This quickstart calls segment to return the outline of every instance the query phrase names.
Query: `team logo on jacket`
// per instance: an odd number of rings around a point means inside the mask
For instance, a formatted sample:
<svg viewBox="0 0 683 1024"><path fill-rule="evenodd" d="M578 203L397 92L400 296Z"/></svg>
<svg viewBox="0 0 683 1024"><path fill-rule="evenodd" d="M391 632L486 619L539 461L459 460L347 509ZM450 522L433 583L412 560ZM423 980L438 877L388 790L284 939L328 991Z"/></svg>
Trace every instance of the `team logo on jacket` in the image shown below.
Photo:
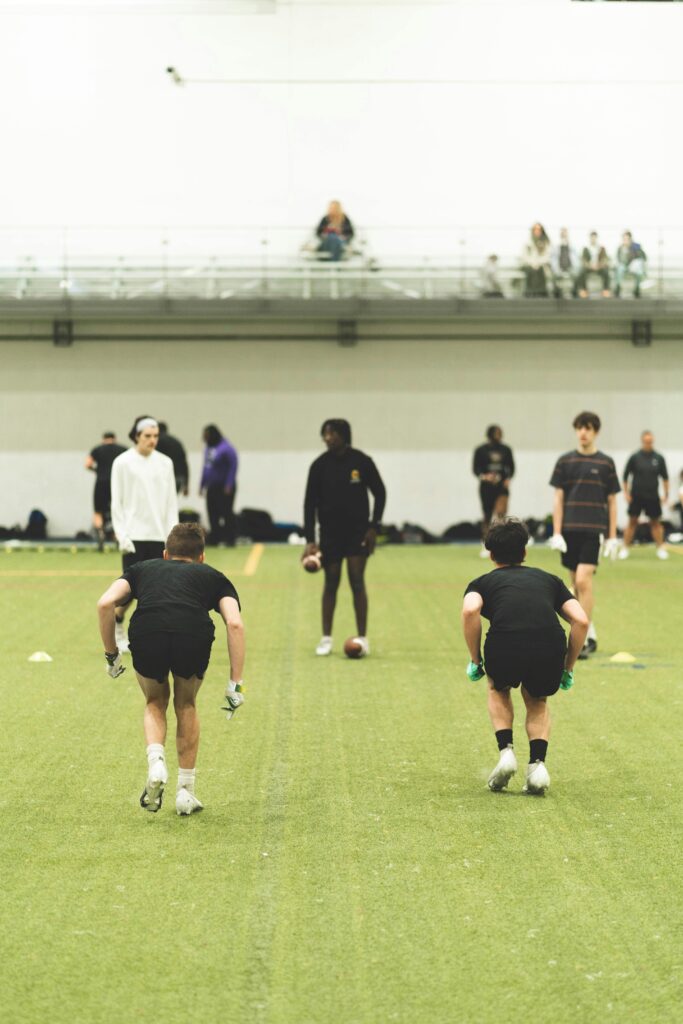
<svg viewBox="0 0 683 1024"><path fill-rule="evenodd" d="M356 469L352 469L350 477L350 484L360 484L361 480L360 471Z"/></svg>

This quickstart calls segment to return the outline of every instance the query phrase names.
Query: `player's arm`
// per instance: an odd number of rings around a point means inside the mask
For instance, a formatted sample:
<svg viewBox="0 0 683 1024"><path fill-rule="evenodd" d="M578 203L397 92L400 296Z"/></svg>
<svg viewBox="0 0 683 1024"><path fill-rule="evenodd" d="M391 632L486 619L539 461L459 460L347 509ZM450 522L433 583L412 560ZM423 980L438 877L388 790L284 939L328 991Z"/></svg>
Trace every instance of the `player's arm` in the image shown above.
<svg viewBox="0 0 683 1024"><path fill-rule="evenodd" d="M608 540L615 539L617 534L617 502L616 493L608 495L607 501L608 513Z"/></svg>
<svg viewBox="0 0 683 1024"><path fill-rule="evenodd" d="M662 478L663 488L663 503L666 504L669 498L669 478L665 460L662 457L660 468L660 477Z"/></svg>
<svg viewBox="0 0 683 1024"><path fill-rule="evenodd" d="M178 498L175 480L175 476L172 463L169 458L168 462L166 478L166 499L164 513L164 518L166 525L166 535L168 535L173 527L179 523L179 515Z"/></svg>
<svg viewBox="0 0 683 1024"><path fill-rule="evenodd" d="M118 650L115 639L115 609L126 605L130 602L132 594L130 585L125 579L117 579L100 598L97 605L100 632L106 654L114 654Z"/></svg>
<svg viewBox="0 0 683 1024"><path fill-rule="evenodd" d="M304 530L306 542L306 547L304 553L304 557L308 555L318 553L320 549L315 540L315 534L316 514L318 502L318 483L313 464L309 470L304 501Z"/></svg>
<svg viewBox="0 0 683 1024"><path fill-rule="evenodd" d="M582 649L585 641L589 624L588 617L577 599L573 598L564 603L560 610L561 617L570 624L570 629L565 666L567 671L571 672Z"/></svg>
<svg viewBox="0 0 683 1024"><path fill-rule="evenodd" d="M631 501L631 494L629 488L629 481L632 476L633 464L633 458L629 457L623 473L623 492L625 500L629 505Z"/></svg>
<svg viewBox="0 0 683 1024"><path fill-rule="evenodd" d="M94 459L90 453L85 460L84 466L88 470L96 471L96 463Z"/></svg>
<svg viewBox="0 0 683 1024"><path fill-rule="evenodd" d="M464 637L472 662L478 665L482 662L481 647L482 626L481 621L481 610L483 606L483 597L474 591L466 594L463 601L462 616L462 622Z"/></svg>
<svg viewBox="0 0 683 1024"><path fill-rule="evenodd" d="M226 595L219 601L219 611L226 626L228 651L230 663L230 682L237 684L242 682L245 657L245 647L244 628L237 599Z"/></svg>
<svg viewBox="0 0 683 1024"><path fill-rule="evenodd" d="M386 503L386 489L374 462L370 458L370 471L368 481L368 488L373 496L373 509L371 522L364 538L364 544L370 556L374 551L376 544L377 529L381 523Z"/></svg>
<svg viewBox="0 0 683 1024"><path fill-rule="evenodd" d="M556 486L553 501L553 534L557 535L562 533L564 509L564 489Z"/></svg>

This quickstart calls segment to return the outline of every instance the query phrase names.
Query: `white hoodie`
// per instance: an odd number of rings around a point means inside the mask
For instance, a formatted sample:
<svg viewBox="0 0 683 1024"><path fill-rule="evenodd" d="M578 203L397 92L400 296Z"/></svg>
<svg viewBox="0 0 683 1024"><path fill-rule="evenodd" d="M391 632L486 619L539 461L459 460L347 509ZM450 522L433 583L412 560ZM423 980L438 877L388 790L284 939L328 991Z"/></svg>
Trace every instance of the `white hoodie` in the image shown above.
<svg viewBox="0 0 683 1024"><path fill-rule="evenodd" d="M112 464L111 479L111 515L113 528L121 551L135 551L133 541L165 541L172 527L178 523L178 509L175 479L172 460L154 449L147 457L133 447L116 458Z"/></svg>

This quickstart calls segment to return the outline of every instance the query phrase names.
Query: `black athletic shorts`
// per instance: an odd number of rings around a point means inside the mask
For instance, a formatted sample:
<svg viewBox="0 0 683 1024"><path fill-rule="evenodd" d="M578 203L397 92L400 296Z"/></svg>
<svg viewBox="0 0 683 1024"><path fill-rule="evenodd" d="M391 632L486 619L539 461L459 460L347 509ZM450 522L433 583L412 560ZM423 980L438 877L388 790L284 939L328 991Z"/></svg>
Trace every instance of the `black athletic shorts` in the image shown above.
<svg viewBox="0 0 683 1024"><path fill-rule="evenodd" d="M99 480L95 482L93 502L94 511L105 516L109 515L111 507L111 491L110 482L105 480Z"/></svg>
<svg viewBox="0 0 683 1024"><path fill-rule="evenodd" d="M367 523L357 524L351 523L349 524L338 524L321 528L320 544L323 566L339 563L345 558L350 557L367 555L367 548L362 545L369 527Z"/></svg>
<svg viewBox="0 0 683 1024"><path fill-rule="evenodd" d="M164 541L139 541L133 540L135 547L135 552L131 553L124 553L122 557L123 572L125 573L133 564L144 561L153 559L162 558L165 545Z"/></svg>
<svg viewBox="0 0 683 1024"><path fill-rule="evenodd" d="M643 510L649 519L660 519L662 514L662 509L660 501L658 497L650 498L632 494L632 499L628 507L628 513L629 517L638 517Z"/></svg>
<svg viewBox="0 0 683 1024"><path fill-rule="evenodd" d="M499 496L504 495L509 495L509 490L501 483L494 484L486 481L481 481L479 491L483 514L485 522L490 522L496 502Z"/></svg>
<svg viewBox="0 0 683 1024"><path fill-rule="evenodd" d="M142 676L164 682L170 672L183 678L199 677L203 678L209 663L213 639L188 633L168 632L156 632L137 636L132 625L129 634L129 643L134 670Z"/></svg>
<svg viewBox="0 0 683 1024"><path fill-rule="evenodd" d="M562 554L561 558L562 566L574 572L579 564L588 564L596 566L599 564L599 557L601 541L600 534L586 531L563 531L562 535L567 543L567 552Z"/></svg>
<svg viewBox="0 0 683 1024"><path fill-rule="evenodd" d="M530 695L537 698L554 695L559 688L565 663L566 651L566 637L559 626L557 630L547 629L505 633L489 633L485 640L483 656L487 675L492 679L495 690L500 691L522 684Z"/></svg>

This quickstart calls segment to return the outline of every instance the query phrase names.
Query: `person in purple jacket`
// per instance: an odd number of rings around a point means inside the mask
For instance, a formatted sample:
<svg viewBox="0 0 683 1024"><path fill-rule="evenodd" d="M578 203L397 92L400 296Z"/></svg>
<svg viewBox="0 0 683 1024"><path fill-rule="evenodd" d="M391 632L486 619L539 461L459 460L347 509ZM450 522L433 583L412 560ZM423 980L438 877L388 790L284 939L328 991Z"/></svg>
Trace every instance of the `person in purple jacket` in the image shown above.
<svg viewBox="0 0 683 1024"><path fill-rule="evenodd" d="M230 547L235 546L236 538L235 516L233 510L236 491L236 479L238 463L238 456L235 449L213 423L204 428L203 437L205 444L203 469L200 487L200 495L206 494L207 510L210 526L209 544L216 545L223 543Z"/></svg>

